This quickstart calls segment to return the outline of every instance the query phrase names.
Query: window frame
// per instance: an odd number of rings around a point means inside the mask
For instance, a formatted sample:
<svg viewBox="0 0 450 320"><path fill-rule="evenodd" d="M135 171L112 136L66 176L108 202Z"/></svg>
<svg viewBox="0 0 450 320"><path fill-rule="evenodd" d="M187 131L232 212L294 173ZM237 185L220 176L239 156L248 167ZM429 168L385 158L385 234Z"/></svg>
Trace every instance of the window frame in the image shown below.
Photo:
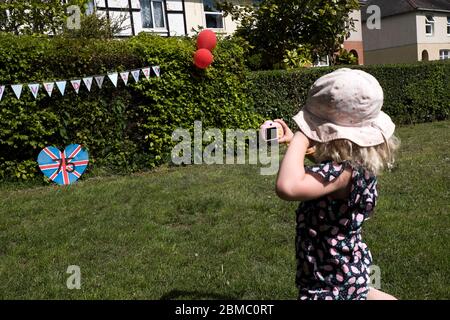
<svg viewBox="0 0 450 320"><path fill-rule="evenodd" d="M94 0L89 0L86 4L86 15L91 15L95 13L96 11L96 1Z"/></svg>
<svg viewBox="0 0 450 320"><path fill-rule="evenodd" d="M330 65L330 58L328 54L327 55L321 56L317 55L315 60L313 63L313 67L329 67Z"/></svg>
<svg viewBox="0 0 450 320"><path fill-rule="evenodd" d="M164 0L148 0L150 3L151 17L152 19L151 24L152 22L152 27L148 27L144 26L144 21L142 13L142 6L141 2L146 0L140 0L139 3L140 3L141 11L141 22L143 31L147 30L162 31L167 31L167 27L166 14L165 9ZM154 3L157 2L161 3L162 13L163 22L164 26L162 27L155 27L155 14Z"/></svg>
<svg viewBox="0 0 450 320"><path fill-rule="evenodd" d="M433 15L426 15L425 18L425 32L426 36L434 36L435 26L435 20ZM427 28L427 27L431 27L431 33L428 33ZM432 19L429 19L430 18Z"/></svg>
<svg viewBox="0 0 450 320"><path fill-rule="evenodd" d="M447 36L449 36L450 38L450 16L447 16Z"/></svg>
<svg viewBox="0 0 450 320"><path fill-rule="evenodd" d="M440 61L441 60L449 60L450 58L450 49L441 49L439 52ZM445 53L447 54L444 54Z"/></svg>
<svg viewBox="0 0 450 320"><path fill-rule="evenodd" d="M225 26L223 14L222 12L213 12L205 11L205 27L208 29L224 30L225 28ZM211 15L219 16L222 20L222 27L218 28L212 27L208 27L207 22L206 16L208 15L213 16Z"/></svg>
<svg viewBox="0 0 450 320"><path fill-rule="evenodd" d="M205 28L209 29L220 30L224 30L225 28L225 22L224 18L223 13L222 11L206 11L205 8L205 2L206 1L202 0L203 8L205 23ZM220 16L222 21L222 26L223 27L219 28L208 27L207 22L207 18L206 20L207 15L213 15Z"/></svg>

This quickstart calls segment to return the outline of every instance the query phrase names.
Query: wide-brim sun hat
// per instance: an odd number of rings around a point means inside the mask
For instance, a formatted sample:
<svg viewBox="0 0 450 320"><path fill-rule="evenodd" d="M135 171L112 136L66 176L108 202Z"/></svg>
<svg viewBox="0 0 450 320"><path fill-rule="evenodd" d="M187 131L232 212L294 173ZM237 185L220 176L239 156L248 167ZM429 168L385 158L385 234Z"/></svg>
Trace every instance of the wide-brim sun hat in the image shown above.
<svg viewBox="0 0 450 320"><path fill-rule="evenodd" d="M395 126L390 117L382 111L384 97L382 88L376 78L364 71L345 68L341 68L318 79L310 89L306 103L300 112L293 118L300 129L309 139L321 143L326 143L334 140L347 139L362 147L376 146L386 142L394 134Z"/></svg>

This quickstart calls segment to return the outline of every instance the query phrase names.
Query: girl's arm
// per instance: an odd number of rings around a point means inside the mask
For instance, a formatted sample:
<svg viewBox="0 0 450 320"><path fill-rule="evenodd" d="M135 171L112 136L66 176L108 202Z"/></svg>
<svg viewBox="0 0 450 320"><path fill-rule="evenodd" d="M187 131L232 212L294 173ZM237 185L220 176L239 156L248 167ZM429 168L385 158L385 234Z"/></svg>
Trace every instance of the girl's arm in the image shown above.
<svg viewBox="0 0 450 320"><path fill-rule="evenodd" d="M309 146L309 139L300 131L291 136L292 133L284 122L282 124L288 137L284 139L280 139L280 142L285 142L290 143L289 147L282 162L279 172L276 184L276 192L279 197L285 200L292 201L305 201L315 199L331 193L346 187L351 178L351 170L345 170L337 179L332 182L328 182L324 183L309 173L305 173L304 166L304 159L306 151ZM278 120L280 125L282 121Z"/></svg>

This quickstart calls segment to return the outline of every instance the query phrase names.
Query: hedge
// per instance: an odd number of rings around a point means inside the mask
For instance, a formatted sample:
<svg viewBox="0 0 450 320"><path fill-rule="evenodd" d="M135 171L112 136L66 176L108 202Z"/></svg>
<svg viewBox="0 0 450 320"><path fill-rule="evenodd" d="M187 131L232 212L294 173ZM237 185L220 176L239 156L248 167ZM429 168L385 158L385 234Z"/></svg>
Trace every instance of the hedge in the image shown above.
<svg viewBox="0 0 450 320"><path fill-rule="evenodd" d="M166 38L144 34L125 40L90 40L0 34L0 85L73 79L154 65L161 65L161 78L154 77L136 84L132 79L127 87L120 81L117 89L106 78L102 90L93 84L90 94L83 86L78 95L68 85L65 97L55 90L50 98L41 90L36 101L25 85L20 101L16 98L9 86L0 103L0 179L42 179L35 160L43 147L53 144L61 149L72 143L82 144L89 149L91 163L90 170L99 168L116 173L151 168L168 161L172 146L171 135L176 128L193 128L194 120L201 120L204 127L227 128L257 128L263 119L283 118L290 119L304 104L309 88L317 78L336 68L315 68L293 71L274 71L247 73L245 66L246 46L237 39L225 39L220 41L214 53L215 59L213 66L204 71L193 67L192 56L195 49L195 39L181 38ZM450 107L450 62L445 62L358 67L374 75L380 82L385 92L385 110L397 124L405 124L448 119Z"/></svg>
<svg viewBox="0 0 450 320"><path fill-rule="evenodd" d="M385 100L383 110L390 115L396 124L410 124L448 119L450 110L450 60L441 62L436 62L409 64L361 66L351 66L365 71L376 77L384 90ZM299 111L306 101L309 88L319 77L333 71L339 67L324 67L322 68L312 68L290 71L268 71L254 72L249 76L252 84L247 93L253 98L257 112L269 119L280 117L288 120L293 125L291 118Z"/></svg>
<svg viewBox="0 0 450 320"><path fill-rule="evenodd" d="M78 143L87 147L90 154L91 168L104 168L113 172L127 172L156 166L168 160L172 145L171 134L177 127L192 128L195 120L200 120L208 127L245 129L257 126L261 118L253 112L251 101L246 94L247 82L244 63L245 47L236 40L221 40L214 53L215 59L214 65L206 71L197 70L192 64L192 55L195 49L194 40L185 38L165 38L144 34L128 40L81 40L35 36L14 36L0 33L0 84L30 83L68 79L78 79L82 77L155 65L161 66L161 77L135 83L132 79L127 87L120 81L117 89L106 78L102 90L93 84L90 94L83 85L78 96L68 83L65 96L61 96L56 87L51 98L42 90L35 101L28 88L24 86L21 99L17 100L9 86L0 103L0 179L28 179L39 176L36 159L43 146L54 145L62 149L68 144Z"/></svg>

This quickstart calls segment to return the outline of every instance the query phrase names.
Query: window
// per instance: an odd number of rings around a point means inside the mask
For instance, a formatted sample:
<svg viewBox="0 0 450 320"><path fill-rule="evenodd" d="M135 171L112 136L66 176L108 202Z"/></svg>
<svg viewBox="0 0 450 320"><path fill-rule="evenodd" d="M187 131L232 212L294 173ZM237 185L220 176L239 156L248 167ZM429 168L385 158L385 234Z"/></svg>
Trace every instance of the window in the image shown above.
<svg viewBox="0 0 450 320"><path fill-rule="evenodd" d="M434 25L435 21L433 16L429 15L427 15L426 18L426 25L425 23L426 29L426 34L429 35L433 35L434 33Z"/></svg>
<svg viewBox="0 0 450 320"><path fill-rule="evenodd" d="M163 1L161 0L140 0L141 9L142 27L145 28L157 29L165 28L165 15Z"/></svg>
<svg viewBox="0 0 450 320"><path fill-rule="evenodd" d="M448 16L447 19L447 35L450 36L450 16Z"/></svg>
<svg viewBox="0 0 450 320"><path fill-rule="evenodd" d="M316 67L319 67L330 66L329 56L327 55L323 55L325 56L317 56L316 60L313 65Z"/></svg>
<svg viewBox="0 0 450 320"><path fill-rule="evenodd" d="M224 26L223 21L223 17L222 12L221 12L216 8L215 3L216 0L203 0L204 9L206 22L206 28L215 28L222 29Z"/></svg>
<svg viewBox="0 0 450 320"><path fill-rule="evenodd" d="M447 50L440 50L440 58L441 60L445 60L450 59L450 49L445 49Z"/></svg>
<svg viewBox="0 0 450 320"><path fill-rule="evenodd" d="M95 5L94 0L90 0L87 4L86 13L85 11L86 15L90 15L94 13L95 9Z"/></svg>

